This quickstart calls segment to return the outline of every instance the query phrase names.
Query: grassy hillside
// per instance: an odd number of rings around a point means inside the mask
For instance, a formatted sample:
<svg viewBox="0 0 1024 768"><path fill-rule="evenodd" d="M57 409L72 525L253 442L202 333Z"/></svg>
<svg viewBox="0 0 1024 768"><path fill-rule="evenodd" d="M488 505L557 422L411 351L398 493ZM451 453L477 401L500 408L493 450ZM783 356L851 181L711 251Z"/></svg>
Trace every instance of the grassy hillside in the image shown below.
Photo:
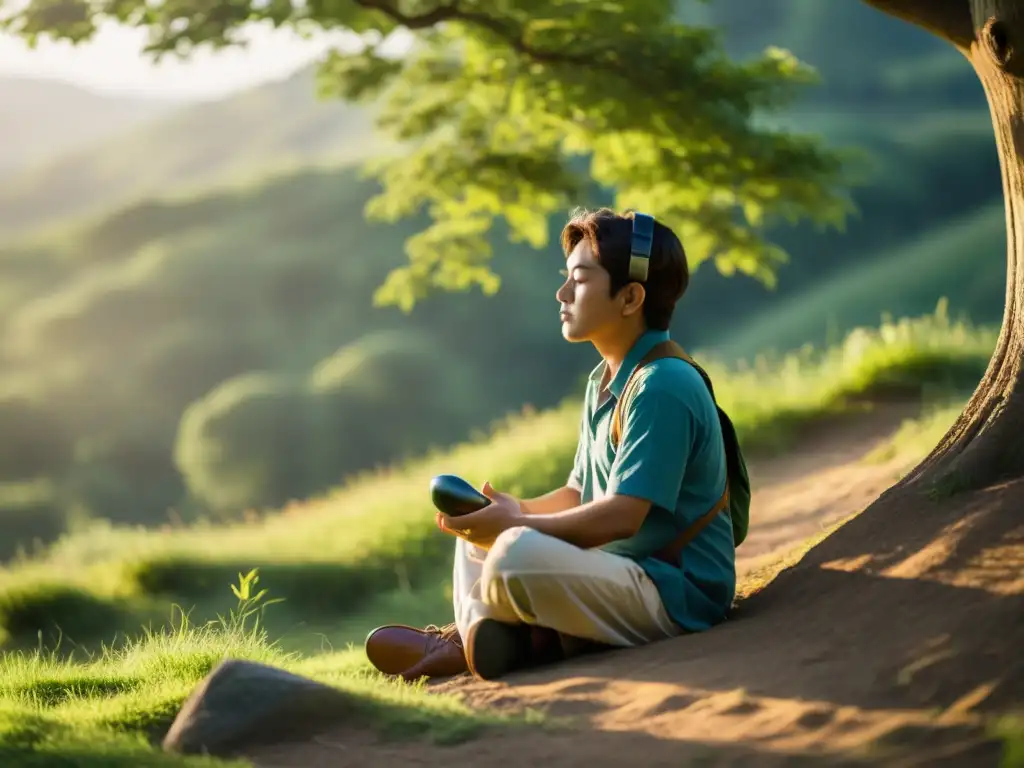
<svg viewBox="0 0 1024 768"><path fill-rule="evenodd" d="M276 633L296 628L300 634L344 618L389 594L438 583L448 577L450 542L435 532L426 489L431 475L454 471L477 485L487 478L498 487L522 496L539 494L564 482L574 455L579 403L568 401L553 410L511 419L495 431L447 451L431 453L399 468L365 474L332 493L258 520L167 528L159 532L101 526L65 537L43 557L0 570L0 624L9 645L17 647L55 639L57 630L74 646L110 639L116 630L131 632L146 620L166 621L172 604L195 609L194 620L204 620L223 610L227 587L237 574L258 566L269 589L286 600L272 626ZM995 330L955 324L938 315L852 333L842 344L816 354L804 352L776 360L763 359L754 367L733 369L708 360L720 402L730 411L748 453L783 450L801 427L828 412L853 407L877 394L918 398L969 391L983 372L995 339ZM416 596L421 611L443 605L442 590L431 587L431 596Z"/></svg>
<svg viewBox="0 0 1024 768"><path fill-rule="evenodd" d="M163 116L178 106L174 101L143 98L106 96L60 82L31 78L0 76L0 177L8 184L12 174L35 164L51 162L57 158ZM0 233L6 229L0 224Z"/></svg>
<svg viewBox="0 0 1024 768"><path fill-rule="evenodd" d="M346 713L349 724L368 726L385 737L414 738L426 735L441 744L461 741L490 726L530 722L531 718L472 711L453 696L427 694L424 688L397 684L370 673L352 654L326 654L306 659L283 653L269 641L256 616L205 627L184 625L177 630L152 634L117 653L104 653L92 661L74 663L45 654L8 654L0 659L0 755L6 768L31 768L62 765L77 768L244 768L248 761L174 755L162 752L157 746L185 699L199 681L223 658L244 659L277 666L332 686L349 696L350 710Z"/></svg>
<svg viewBox="0 0 1024 768"><path fill-rule="evenodd" d="M171 507L188 518L200 511L235 517L248 507L274 506L324 490L354 472L458 440L473 427L530 402L545 408L562 397L592 361L590 349L565 346L555 316L558 262L522 248L504 250L497 265L506 282L500 296L490 299L474 294L439 297L420 306L412 316L372 307L372 290L400 259L405 228L368 225L360 211L375 187L350 170L290 174L258 188L185 201L140 205L94 223L1 250L0 357L7 375L0 389L0 431L17 438L0 450L0 483L6 483L8 547L32 534L47 538L69 520L97 516L126 521L162 521ZM514 324L472 322L488 316L518 318Z"/></svg>
<svg viewBox="0 0 1024 768"><path fill-rule="evenodd" d="M426 688L387 681L367 668L365 661L348 652L322 653L308 658L286 653L272 643L255 615L244 619L230 614L221 622L205 626L183 625L175 630L152 633L118 652L106 652L88 661L73 662L44 653L5 654L0 660L0 755L6 768L33 768L56 765L83 768L245 768L249 761L180 756L162 752L158 745L187 695L222 658L244 659L274 665L332 686L348 696L347 724L371 728L387 739L429 738L438 744L462 742L489 727L538 723L540 716L473 711L454 696L427 692ZM239 611L253 607L240 602Z"/></svg>
<svg viewBox="0 0 1024 768"><path fill-rule="evenodd" d="M840 143L864 148L862 167L866 183L853 193L859 212L842 231L820 232L804 227L778 231L776 238L791 255L790 263L781 268L777 287L769 291L749 279L719 275L706 266L696 274L682 313L686 326L702 334L701 343L720 347L723 354L753 355L763 347L742 342L750 329L762 326L762 317L787 316L792 318L791 333L774 339L769 332L761 337L774 349L789 349L808 341L823 342L826 318L814 312L809 296L839 300L852 311L836 314L838 334L860 323L875 323L883 311L894 315L919 314L946 296L954 313L963 312L980 321L1001 317L1005 274L1005 223L997 223L1003 209L998 162L987 113L971 110L930 111L916 110L853 114L842 110L823 112L807 107L777 122L820 132ZM907 276L907 282L888 284L880 297L870 275ZM942 255L932 263L922 255L937 246ZM725 301L730 309L726 313L716 310Z"/></svg>
<svg viewBox="0 0 1024 768"><path fill-rule="evenodd" d="M308 72L216 104L193 107L0 189L0 218L41 227L0 246L0 431L14 437L0 448L0 557L94 518L152 523L207 515L230 518L322 492L348 475L456 441L474 427L530 403L544 409L566 396L593 362L589 348L565 346L554 323L555 255L508 245L501 230L492 237L503 290L493 300L470 294L437 296L408 315L372 307L370 296L390 268L403 261L402 245L423 221L388 227L367 224L361 212L376 188L345 163L374 147L365 114L341 104L317 104ZM829 321L840 333L856 322L874 323L883 309L897 316L926 311L945 295L953 311L988 321L1002 301L1002 273L992 207L1000 200L997 162L980 87L939 89L950 77L963 85L944 49L860 3L826 15L815 4L770 2L751 15L750 6L731 1L705 6L739 53L770 43L790 44L831 78L778 121L866 149L867 185L856 193L862 213L844 233L818 233L803 227L776 233L793 257L772 293L747 278L724 278L707 265L696 273L673 330L683 344L728 358L739 348L747 358L767 348L790 349L822 336ZM829 56L841 57L827 42L841 23L887 42L861 70L863 91ZM320 162L331 152L342 167L267 172L276 162ZM262 178L262 182L232 187L205 186L237 174ZM962 259L945 228L964 221ZM100 212L83 220L59 217L94 207ZM894 290L894 275L910 279L906 292ZM398 385L412 382L416 398Z"/></svg>
<svg viewBox="0 0 1024 768"><path fill-rule="evenodd" d="M8 532L6 553L35 537L47 540L84 517L151 522L206 513L228 516L320 492L348 474L459 439L471 428L529 403L545 408L563 397L593 363L588 348L565 346L554 321L555 257L493 239L503 290L490 300L474 293L437 296L408 315L372 307L370 296L389 269L401 262L403 241L421 221L390 227L367 224L361 210L376 187L345 168L283 175L261 186L174 200L144 202L81 225L54 230L0 249L0 359L8 373L0 392L0 428L19 439L0 451L0 517ZM982 128L966 134L961 120L940 116L894 129L880 117L873 134L893 159L888 173L870 189L872 210L841 239L803 241L801 260L786 268L776 295L740 278L726 279L706 268L697 271L673 329L682 343L730 358L793 348L889 313L927 312L946 296L953 310L987 322L999 319L1003 289L1001 202L995 202L920 241L901 232L920 211L919 235L929 224L921 199L954 209L929 157L985 137ZM395 383L417 381L417 401L404 396ZM410 336L397 346L388 340L393 332ZM793 119L815 120L809 111Z"/></svg>
<svg viewBox="0 0 1024 768"><path fill-rule="evenodd" d="M563 481L573 459L578 402L568 402L551 411L521 416L458 448L356 479L327 496L289 507L262 521L214 527L203 525L155 532L102 528L68 537L44 557L0 570L0 621L7 651L0 660L0 756L13 768L72 758L76 765L214 765L168 757L153 749L191 688L225 655L273 663L333 684L353 695L353 717L388 732L457 740L496 720L443 697L423 697L417 689L387 683L371 672L358 649L340 650L382 621L437 622L449 614L451 540L434 530L426 487L432 474L455 471L477 484L487 477L498 487L522 495L538 494ZM782 449L800 428L835 410L860 407L874 395L925 398L961 393L979 376L994 341L994 331L950 322L940 314L853 333L842 344L815 355L801 354L732 372L709 361L721 401L734 417L749 455ZM270 599L285 598L262 614L259 603L237 602L227 588L255 567ZM949 409L901 432L901 449L914 445L956 413ZM98 643L113 640L104 652L80 662ZM144 633L137 628L147 620L154 624Z"/></svg>
<svg viewBox="0 0 1024 768"><path fill-rule="evenodd" d="M745 327L738 330L718 351L727 356L749 357L764 351L791 349L804 343L823 344L848 327L876 322L884 316L906 311L919 314L935 306L935 297L956 297L954 303L944 302L948 312L969 314L974 320L987 324L1000 322L1003 314L1002 294L1005 288L1005 214L1002 202L996 202L930 231L914 242L883 253L870 263L853 265L817 283L786 302L766 309Z"/></svg>
<svg viewBox="0 0 1024 768"><path fill-rule="evenodd" d="M35 538L54 545L0 570L0 765L211 765L165 757L151 747L191 687L223 654L269 661L341 686L377 722L454 739L486 721L456 704L380 683L346 647L382 621L435 622L449 615L450 540L434 531L426 489L431 475L450 471L524 496L562 483L573 458L578 402L571 394L595 359L589 346L566 347L554 322L557 255L508 246L501 231L493 237L503 291L492 300L469 294L435 297L408 316L370 306L370 292L403 256L402 242L422 221L384 228L363 221L362 208L376 186L360 179L351 163L383 147L360 109L316 102L308 73L215 104L190 107L85 150L50 158L0 185L0 435L0 559ZM803 227L775 233L792 256L774 293L751 281L699 270L673 330L706 363L751 455L776 452L825 413L855 409L882 393L946 406L901 434L891 450L926 450L986 367L1003 301L1003 220L998 167L982 90L961 56L929 36L860 4L778 0L720 0L680 8L721 26L737 55L778 43L820 69L826 81L777 122L822 132L832 142L866 149L866 185L855 194L862 213L844 233L819 233ZM217 620L236 606L228 585L254 567L274 599L260 631ZM848 332L854 325L929 311L944 296L937 315ZM825 340L837 342L821 352L770 353ZM949 321L946 307L968 315L985 327ZM114 649L85 664L77 660L107 643Z"/></svg>
<svg viewBox="0 0 1024 768"><path fill-rule="evenodd" d="M555 323L556 256L494 241L503 290L493 299L470 293L434 297L409 315L372 307L371 292L402 257L402 242L420 222L391 227L367 224L360 212L376 186L345 168L283 175L261 186L185 199L142 203L79 226L57 229L0 249L0 360L8 373L0 390L0 429L19 438L0 451L0 522L8 533L6 555L36 536L44 541L87 518L155 522L210 513L227 518L321 492L349 474L460 439L468 430L528 403L547 408L565 395L594 362L589 348L565 345ZM946 257L935 259L932 246L900 248L881 258L860 257L846 271L880 278L837 280L843 299L810 287L807 294L833 311L853 308L834 322L877 322L880 310L928 312L940 296L951 296L954 308L989 321L1002 296L1002 267L995 216L987 216L958 239L940 236ZM722 346L764 290L699 269L673 329L682 343L730 358L736 349ZM766 348L792 349L822 331L826 320L802 303L784 320L754 323L758 335L741 347L746 358ZM927 183L899 176L873 190L895 213ZM958 137L955 120L949 132L937 127L940 148ZM895 287L894 274L915 275L905 293ZM979 258L967 263L959 255L965 238ZM407 382L416 382L417 399L402 394ZM878 129L896 146L900 135ZM811 259L791 269L813 271ZM982 230L989 240L971 240ZM904 168L916 160L903 154Z"/></svg>

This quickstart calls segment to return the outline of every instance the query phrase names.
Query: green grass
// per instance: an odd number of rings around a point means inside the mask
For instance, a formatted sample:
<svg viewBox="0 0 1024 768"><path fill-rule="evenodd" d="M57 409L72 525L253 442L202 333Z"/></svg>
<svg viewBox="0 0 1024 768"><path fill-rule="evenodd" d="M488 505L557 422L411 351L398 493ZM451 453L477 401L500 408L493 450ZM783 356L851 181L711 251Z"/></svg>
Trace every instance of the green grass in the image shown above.
<svg viewBox="0 0 1024 768"><path fill-rule="evenodd" d="M429 738L438 743L454 743L471 737L487 726L538 722L535 712L510 717L472 711L451 696L427 695L423 685L387 681L353 652L331 653L305 658L283 651L270 641L259 619L270 603L243 592L234 611L217 621L195 626L184 616L173 627L144 636L117 650L107 649L83 662L40 651L10 653L0 657L0 764L7 768L65 765L80 768L120 766L247 766L246 762L168 755L158 747L180 707L196 684L224 658L251 660L279 667L335 687L348 695L350 709L345 713L346 723L369 726L384 738Z"/></svg>
<svg viewBox="0 0 1024 768"><path fill-rule="evenodd" d="M918 418L905 421L894 435L892 439L865 456L864 460L870 462L884 462L897 456L911 453L923 456L938 443L962 412L965 402L959 400L951 404L938 403L929 408Z"/></svg>
<svg viewBox="0 0 1024 768"><path fill-rule="evenodd" d="M1000 322L1003 304L981 298L1001 295L1005 281L1005 214L1002 200L991 204L934 229L910 244L900 244L863 265L853 264L786 301L763 311L736 332L723 347L723 354L745 357L763 350L787 349L813 338L828 344L830 328L844 328L875 322L886 314L915 315L927 311L942 296L952 297L955 306L971 308L970 316L981 323Z"/></svg>
<svg viewBox="0 0 1024 768"><path fill-rule="evenodd" d="M31 228L0 246L0 345L8 351L0 398L0 432L11 437L0 485L45 478L53 489L52 499L27 507L0 490L0 526L17 521L7 552L36 538L48 542L82 516L159 525L171 510L189 520L203 513L227 517L322 493L347 473L421 454L428 444L447 445L475 426L527 401L545 409L554 405L585 365L580 348L567 348L552 326L558 238L541 252L508 242L504 225L489 235L502 290L492 298L475 291L430 297L408 317L393 308L372 307L371 297L390 269L407 261L402 244L427 222L421 215L391 225L367 222L362 211L379 187L352 167L353 152L371 152L365 118L343 104L316 104L310 83L301 77L168 117L115 142L12 181L8 206L0 189L0 212ZM743 276L725 279L709 263L696 270L673 329L691 347L728 342L736 327L755 321L769 332L744 351L793 347L824 328L832 305L805 305L775 334L775 309L842 268L875 270L871 254L902 248L999 196L990 121L982 104L864 104L825 89L781 119L833 142L871 150L869 183L854 192L863 213L844 233L783 226L766 231L792 254L773 293ZM311 370L332 364L389 331L422 336L434 370L465 387L458 396L426 375L424 406L387 387L359 387L353 378L323 393L301 385ZM938 295L948 294L976 320L1002 302L1003 259L933 258L930 241L909 280L884 280L885 306L899 316L928 311ZM360 372L399 382L392 372L423 360L407 349L373 355ZM835 323L876 322L880 310L874 286L867 286ZM480 316L516 316L516 323L481 325ZM349 154L329 167L324 153L332 145ZM386 419L406 404L414 407L414 417ZM878 16L869 10L852 12L874 28ZM339 440L342 431L369 434L373 439ZM809 6L811 28L829 22ZM530 364L506 366L508 355L522 355ZM84 218L70 215L81 205L97 208ZM745 5L732 7L748 24L752 17ZM550 220L553 236L564 221L561 212ZM21 395L39 402L26 415ZM763 24L750 24L759 37L768 33Z"/></svg>
<svg viewBox="0 0 1024 768"><path fill-rule="evenodd" d="M0 616L10 650L0 659L0 764L7 766L197 766L229 763L164 755L156 746L192 687L225 656L269 663L329 684L351 694L352 718L388 738L424 737L444 742L463 740L490 726L541 722L536 712L512 718L468 710L453 697L426 695L421 687L389 682L373 671L357 647L368 628L394 619L416 624L444 622L450 611L449 540L435 532L426 487L432 474L455 471L476 484L488 478L499 487L524 496L542 492L562 481L574 456L578 402L569 401L548 412L519 414L451 451L434 453L402 467L363 475L325 497L295 504L263 519L229 525L200 525L159 531L106 527L69 535L43 556L0 570ZM878 398L931 398L968 389L982 373L995 340L995 331L950 321L940 313L854 332L841 345L816 353L808 350L731 369L707 360L723 405L730 411L751 454L783 449L805 423ZM227 586L255 567L275 604L250 614L248 596L235 605ZM767 571L750 582L754 589L771 576ZM916 447L908 427L901 440ZM149 618L156 628L137 630Z"/></svg>
<svg viewBox="0 0 1024 768"><path fill-rule="evenodd" d="M992 729L995 735L1003 740L1004 746L1004 752L999 768L1024 768L1024 711L1019 711L1014 714L1001 718Z"/></svg>
<svg viewBox="0 0 1024 768"><path fill-rule="evenodd" d="M802 426L827 413L843 410L856 402L895 398L931 400L953 393L972 390L983 373L995 343L997 330L950 319L943 300L932 315L884 321L878 328L862 327L851 330L842 341L819 352L812 344L785 356L758 355L752 364L741 364L731 369L710 365L719 399L734 417L748 450L785 448Z"/></svg>
<svg viewBox="0 0 1024 768"><path fill-rule="evenodd" d="M158 530L100 525L66 536L41 557L19 561L0 571L0 627L8 648L28 648L60 639L64 645L94 647L99 640L113 642L147 622L164 623L172 605L180 605L204 620L225 609L225 587L239 573L257 566L276 596L286 599L269 621L272 631L308 646L310 637L321 632L320 642L333 645L359 639L371 626L351 620L389 594L397 607L420 606L423 615L445 608L444 586L450 570L450 540L435 531L427 489L431 476L454 471L477 485L489 479L496 487L521 496L537 495L563 483L574 457L579 404L571 400L552 410L515 416L449 451L433 453L400 467L365 474L333 492L254 520L218 525L208 523ZM735 368L705 360L721 403L731 415L750 455L784 450L807 424L879 398L933 399L944 393L969 391L982 374L995 341L995 330L951 322L940 313L852 332L842 344L817 353L809 348L775 360L765 357Z"/></svg>
<svg viewBox="0 0 1024 768"><path fill-rule="evenodd" d="M0 291L1 346L12 351L0 391L0 433L8 435L11 455L21 443L35 446L9 457L0 450L0 486L42 476L55 488L54 521L60 531L72 516L89 516L123 522L163 523L171 507L187 519L196 511L236 516L249 507L269 508L324 492L343 475L457 440L471 428L526 401L549 408L576 377L581 349L567 350L546 309L554 304L557 273L542 257L521 247L504 249L497 265L507 290L499 296L462 295L424 304L413 317L372 306L372 290L402 258L402 240L415 228L368 224L360 212L375 186L352 169L288 174L247 191L213 193L186 201L139 203L82 227L50 232L31 243L0 249ZM53 540L53 523L8 502L0 487L0 519L17 516L21 529L14 541ZM532 361L482 385L479 374L504 364L509 351L529 345ZM359 374L308 387L315 371L360 359ZM486 331L470 320L481 313L522 314L521 321ZM412 401L390 385L412 374L420 379L421 397ZM404 345L378 344L392 333L401 335ZM360 440L338 440L340 430L365 435ZM209 492L209 488L232 489L229 499ZM247 386L261 378L281 386ZM39 404L26 414L23 396ZM378 376L382 386L360 386Z"/></svg>

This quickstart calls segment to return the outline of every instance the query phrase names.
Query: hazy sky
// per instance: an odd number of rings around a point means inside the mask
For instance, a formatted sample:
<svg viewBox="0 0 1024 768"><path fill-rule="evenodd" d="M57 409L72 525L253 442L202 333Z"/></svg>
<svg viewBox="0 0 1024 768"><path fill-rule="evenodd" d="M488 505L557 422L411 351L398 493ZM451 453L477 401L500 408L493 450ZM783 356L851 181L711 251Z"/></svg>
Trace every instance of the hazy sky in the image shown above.
<svg viewBox="0 0 1024 768"><path fill-rule="evenodd" d="M285 31L256 28L250 33L251 44L247 50L231 49L216 53L204 50L185 63L169 57L158 66L139 53L146 37L144 31L111 26L103 29L88 45L78 46L42 42L33 51L17 38L0 34L0 76L13 75L61 79L101 91L201 98L214 98L238 89L285 76L322 54L332 43L344 42L344 38L322 38L314 42Z"/></svg>

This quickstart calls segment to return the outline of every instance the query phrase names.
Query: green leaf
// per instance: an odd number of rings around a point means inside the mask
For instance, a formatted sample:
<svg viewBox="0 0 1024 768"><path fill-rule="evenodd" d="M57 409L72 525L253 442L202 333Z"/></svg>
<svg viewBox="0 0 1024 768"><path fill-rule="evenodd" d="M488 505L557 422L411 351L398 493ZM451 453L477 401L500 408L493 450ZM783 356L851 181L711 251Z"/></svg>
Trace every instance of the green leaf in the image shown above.
<svg viewBox="0 0 1024 768"><path fill-rule="evenodd" d="M43 35L76 42L91 38L100 23L111 19L149 31L147 50L154 58L171 51L187 57L197 46L238 46L244 25L261 20L306 31L348 29L361 37L363 48L331 52L323 61L317 88L323 97L364 101L400 152L366 166L382 191L366 205L366 217L385 222L426 215L430 222L404 245L408 262L390 273L374 295L375 303L410 310L432 291L498 290L500 283L489 267L496 224L504 224L509 239L548 249L552 217L587 201L589 191L599 188L613 192L617 206L644 209L678 231L694 268L708 259L724 274L745 273L771 287L786 255L763 235L771 226L808 220L820 226L840 227L853 209L844 190L850 185L849 156L824 146L818 137L774 130L768 119L818 80L815 72L789 52L772 46L751 60L733 61L725 53L717 30L684 25L676 19L676 3L669 0L464 0L440 3L435 0L222 0L167 0L158 4L140 0L31 0L25 8L7 15L4 26L30 42ZM414 42L403 56L384 55L386 41L400 27Z"/></svg>

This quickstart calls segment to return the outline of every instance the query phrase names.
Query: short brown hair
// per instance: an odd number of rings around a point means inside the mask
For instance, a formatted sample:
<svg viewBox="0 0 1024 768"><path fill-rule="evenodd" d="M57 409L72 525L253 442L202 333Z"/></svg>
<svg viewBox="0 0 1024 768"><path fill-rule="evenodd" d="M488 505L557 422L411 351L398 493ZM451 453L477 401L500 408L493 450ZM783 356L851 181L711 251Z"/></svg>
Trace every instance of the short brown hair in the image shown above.
<svg viewBox="0 0 1024 768"><path fill-rule="evenodd" d="M596 260L609 273L611 296L615 295L630 282L629 269L634 211L628 210L619 215L607 207L592 211L580 210L575 212L561 232L561 245L566 259L580 241L587 240ZM647 281L643 283L646 292L642 309L646 325L649 329L668 330L677 303L687 289L689 280L688 264L682 243L670 228L655 220Z"/></svg>

